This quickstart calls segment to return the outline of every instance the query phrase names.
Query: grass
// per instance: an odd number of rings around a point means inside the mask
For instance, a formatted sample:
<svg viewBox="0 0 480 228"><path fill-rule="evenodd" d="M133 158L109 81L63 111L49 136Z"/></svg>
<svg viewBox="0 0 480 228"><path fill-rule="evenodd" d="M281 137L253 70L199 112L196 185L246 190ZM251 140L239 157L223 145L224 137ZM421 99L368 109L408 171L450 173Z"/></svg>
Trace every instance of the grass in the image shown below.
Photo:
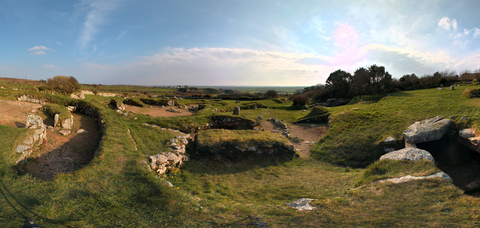
<svg viewBox="0 0 480 228"><path fill-rule="evenodd" d="M421 90L395 93L376 102L364 102L328 109L332 120L326 137L319 141L312 152L313 159L274 157L248 158L238 162L220 162L197 155L182 167L179 172L164 179L174 184L173 189L163 184L163 180L147 170L142 162L146 160L146 156L162 152L167 148L168 140L176 133L140 125L145 122L173 128L185 126L194 127L208 122L214 114L213 108L230 111L235 105L235 101L204 100L206 108L189 117L159 118L131 113L126 119L107 107L110 98L89 95L85 101L74 101L68 98L40 93L30 94L44 97L57 104L63 105L79 102L98 111L105 128L102 142L94 160L86 167L73 173L57 175L54 181L40 181L27 174L18 176L14 164L18 155L13 151L16 141L27 131L0 125L0 179L17 200L9 199L18 210L45 227L246 227L249 221L248 216L254 216L268 223L269 227L469 227L480 226L480 203L478 199L467 195L449 182L440 179L420 180L397 184L373 182L376 180L403 175L423 175L436 172L436 168L429 163L416 162L382 161L373 163L377 154L373 153L378 142L390 135L399 138L406 127L415 121L438 115L446 117L457 115L453 120L458 125L477 126L480 116L480 99L465 99L460 97L463 90ZM269 99L258 101L270 108L262 109L241 110L240 116L251 118L261 115L264 119L274 117L292 123L308 113L290 108L290 104ZM0 224L6 227L14 227L23 224L23 219L0 195ZM313 211L301 212L288 208L285 204L303 197L316 199L311 204L317 208ZM14 99L22 91L0 90L0 97ZM459 123L460 116L467 116L468 123ZM199 100L178 101L192 104ZM225 132L212 137L227 137ZM6 193L6 188L0 185L0 189ZM355 164L350 167L336 165ZM135 151L134 140L139 147ZM360 184L366 184L361 187L352 189Z"/></svg>

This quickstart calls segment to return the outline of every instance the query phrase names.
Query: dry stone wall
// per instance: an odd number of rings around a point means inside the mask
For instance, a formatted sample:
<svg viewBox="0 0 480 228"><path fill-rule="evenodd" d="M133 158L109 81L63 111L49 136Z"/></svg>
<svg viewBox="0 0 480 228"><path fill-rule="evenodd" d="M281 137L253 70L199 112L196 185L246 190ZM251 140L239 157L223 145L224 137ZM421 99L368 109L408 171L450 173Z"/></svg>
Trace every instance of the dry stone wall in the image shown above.
<svg viewBox="0 0 480 228"><path fill-rule="evenodd" d="M29 156L37 149L39 148L38 146L42 144L47 137L46 125L43 123L43 119L39 116L34 114L30 114L27 116L26 127L32 130L32 134L22 141L22 143L18 144L15 149L16 152L21 154L19 160L18 158L17 163L22 162Z"/></svg>

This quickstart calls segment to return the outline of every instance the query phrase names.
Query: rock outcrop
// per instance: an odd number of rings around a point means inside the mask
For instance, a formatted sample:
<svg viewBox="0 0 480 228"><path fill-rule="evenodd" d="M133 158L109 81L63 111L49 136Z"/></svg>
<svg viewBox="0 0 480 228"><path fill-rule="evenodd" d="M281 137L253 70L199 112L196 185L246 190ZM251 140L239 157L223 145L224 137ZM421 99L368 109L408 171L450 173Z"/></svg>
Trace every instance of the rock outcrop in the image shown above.
<svg viewBox="0 0 480 228"><path fill-rule="evenodd" d="M406 160L415 161L423 159L426 159L434 163L434 159L432 155L427 151L421 149L415 148L405 148L400 150L399 150L388 153L380 157L380 160L386 160L384 159L395 160Z"/></svg>
<svg viewBox="0 0 480 228"><path fill-rule="evenodd" d="M408 129L404 131L405 142L415 147L415 144L425 142L437 140L441 139L451 126L451 119L444 119L439 116L425 120L417 122L408 127Z"/></svg>

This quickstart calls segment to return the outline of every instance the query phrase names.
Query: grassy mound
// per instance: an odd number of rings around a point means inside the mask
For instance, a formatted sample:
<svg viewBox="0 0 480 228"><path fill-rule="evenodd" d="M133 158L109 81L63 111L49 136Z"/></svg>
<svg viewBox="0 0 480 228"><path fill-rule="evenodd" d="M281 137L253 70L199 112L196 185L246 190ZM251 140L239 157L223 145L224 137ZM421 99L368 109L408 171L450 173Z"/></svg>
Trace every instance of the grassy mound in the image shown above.
<svg viewBox="0 0 480 228"><path fill-rule="evenodd" d="M124 100L123 103L130 105L141 107L146 107L148 106L139 99L137 98L128 98Z"/></svg>
<svg viewBox="0 0 480 228"><path fill-rule="evenodd" d="M402 92L398 92L383 98L376 103L361 103L339 107L331 108L332 112L330 116L330 127L325 137L320 140L312 149L312 156L318 159L340 165L356 167L365 167L372 163L385 153L382 148L378 147L379 143L389 136L396 138L402 137L404 131L410 125L417 121L436 116L442 116L446 118L451 118L456 125L478 125L480 122L480 116L476 107L470 104L469 100L460 97L462 91L456 90L446 90L428 89L424 90ZM468 116L468 123L459 121L462 116Z"/></svg>
<svg viewBox="0 0 480 228"><path fill-rule="evenodd" d="M312 122L319 123L321 122L326 123L328 120L329 114L328 109L322 106L316 106L311 109L310 113L303 117L299 119L298 119L297 123L301 123L305 122L314 123Z"/></svg>
<svg viewBox="0 0 480 228"><path fill-rule="evenodd" d="M241 103L240 105L241 109L247 109L264 108L268 108L265 104L258 102L244 102L246 103Z"/></svg>
<svg viewBox="0 0 480 228"><path fill-rule="evenodd" d="M469 99L469 98L480 97L480 89L476 88L468 88L466 89L465 89L461 96L461 97Z"/></svg>
<svg viewBox="0 0 480 228"><path fill-rule="evenodd" d="M162 106L168 106L168 102L171 101L173 101L175 106L179 104L174 100L165 99L161 99L143 98L138 99L145 104L151 105Z"/></svg>
<svg viewBox="0 0 480 228"><path fill-rule="evenodd" d="M196 135L197 145L196 154L209 155L219 159L225 158L234 159L246 158L255 154L270 154L275 155L294 154L293 150L289 150L290 144L286 138L279 134L268 132L248 130L238 130L234 131L221 129L215 129L202 132Z"/></svg>
<svg viewBox="0 0 480 228"><path fill-rule="evenodd" d="M70 114L69 110L65 107L57 104L46 104L48 105L43 105L42 108L49 116L53 117L57 114L58 114L60 119L63 120L70 118Z"/></svg>

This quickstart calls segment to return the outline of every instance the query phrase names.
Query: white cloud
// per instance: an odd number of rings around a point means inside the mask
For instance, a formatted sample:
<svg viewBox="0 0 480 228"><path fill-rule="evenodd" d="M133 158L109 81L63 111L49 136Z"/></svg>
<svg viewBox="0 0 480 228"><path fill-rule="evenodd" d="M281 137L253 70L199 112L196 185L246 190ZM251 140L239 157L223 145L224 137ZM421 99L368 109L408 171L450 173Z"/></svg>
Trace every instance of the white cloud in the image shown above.
<svg viewBox="0 0 480 228"><path fill-rule="evenodd" d="M40 55L47 54L43 51L39 51L37 52L31 53L35 55Z"/></svg>
<svg viewBox="0 0 480 228"><path fill-rule="evenodd" d="M89 44L94 38L97 34L100 26L106 23L106 18L111 11L117 7L118 1L107 0L105 1L82 1L82 4L86 4L90 9L85 18L85 21L79 39L80 46L80 50L82 50L89 46Z"/></svg>
<svg viewBox="0 0 480 228"><path fill-rule="evenodd" d="M55 68L55 66L53 65L46 65L42 66L42 68Z"/></svg>
<svg viewBox="0 0 480 228"><path fill-rule="evenodd" d="M450 28L454 28L452 29L455 30L457 29L457 23L456 19L451 19L447 17L443 17L438 23L438 26L448 31L450 31Z"/></svg>
<svg viewBox="0 0 480 228"><path fill-rule="evenodd" d="M473 29L474 33L473 35L476 39L476 37L480 36L480 29L476 28Z"/></svg>
<svg viewBox="0 0 480 228"><path fill-rule="evenodd" d="M45 47L47 46L34 46L36 47L29 48L28 51L35 51L46 50L50 50L52 49Z"/></svg>
<svg viewBox="0 0 480 228"><path fill-rule="evenodd" d="M57 41L56 42L57 44L62 45L63 45L61 42Z"/></svg>

